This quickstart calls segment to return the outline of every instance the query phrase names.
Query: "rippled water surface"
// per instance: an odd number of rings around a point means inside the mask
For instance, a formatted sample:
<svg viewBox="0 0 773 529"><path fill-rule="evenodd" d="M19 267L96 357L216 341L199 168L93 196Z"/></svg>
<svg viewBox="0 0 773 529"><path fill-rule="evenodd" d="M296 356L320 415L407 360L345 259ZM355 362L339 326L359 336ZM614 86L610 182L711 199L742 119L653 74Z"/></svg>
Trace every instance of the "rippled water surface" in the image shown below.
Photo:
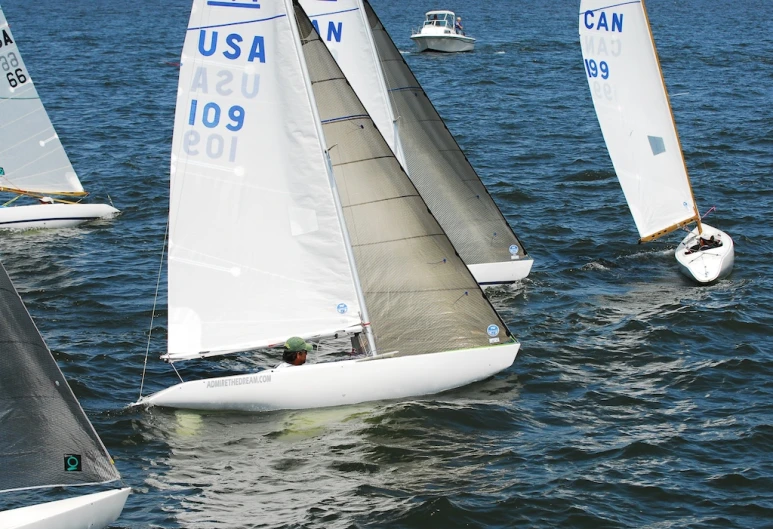
<svg viewBox="0 0 773 529"><path fill-rule="evenodd" d="M425 528L474 527L769 527L773 525L773 355L771 351L771 171L773 164L773 5L767 0L649 0L649 12L700 211L717 206L706 220L731 234L736 243L736 267L730 278L708 287L696 287L679 275L672 255L680 234L641 247L607 155L584 76L577 31L577 3L503 0L498 2L373 2L376 10L536 263L529 279L490 295L523 347L513 367L489 380L433 398L310 411L240 414L125 410L138 396L162 250L168 198L168 171L178 63L190 7L189 0L99 1L3 0L2 4L48 112L85 186L97 197L110 197L123 213L117 220L71 230L0 235L1 258L69 381L134 492L115 528L378 527ZM455 8L478 41L475 52L461 55L414 54L409 36L427 9ZM144 392L173 384L175 375L156 358L165 346L165 288L160 289ZM183 377L277 360L259 354L256 360L220 359L181 366Z"/></svg>

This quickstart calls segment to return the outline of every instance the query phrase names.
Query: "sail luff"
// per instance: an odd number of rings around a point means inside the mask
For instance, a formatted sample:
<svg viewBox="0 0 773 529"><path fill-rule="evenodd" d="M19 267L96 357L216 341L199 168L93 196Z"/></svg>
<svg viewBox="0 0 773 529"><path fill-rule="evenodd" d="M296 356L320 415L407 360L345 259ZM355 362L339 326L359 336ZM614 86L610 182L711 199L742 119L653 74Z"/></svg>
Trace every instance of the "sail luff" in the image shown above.
<svg viewBox="0 0 773 529"><path fill-rule="evenodd" d="M375 355L377 352L366 304L353 252L339 195L334 176L327 145L320 143L319 148L325 160L325 167L342 234L348 263L352 273L352 278L360 309L360 317L369 344L370 354ZM324 133L311 84L309 72L300 46L294 48L302 71L308 99L319 137L324 140ZM295 16L289 16L290 24L295 42L302 43ZM293 0L284 0L288 13L294 13Z"/></svg>
<svg viewBox="0 0 773 529"><path fill-rule="evenodd" d="M689 174L677 126L664 77L655 41L646 7L645 0L641 0L641 5L645 23L649 34L661 82L664 95L671 119L686 178L692 200L695 215L693 217L697 224L699 234L702 233L701 215L696 201L690 180ZM650 241L653 240L665 234L665 233L652 234ZM677 225L672 229L667 229L666 233L677 229L683 225Z"/></svg>

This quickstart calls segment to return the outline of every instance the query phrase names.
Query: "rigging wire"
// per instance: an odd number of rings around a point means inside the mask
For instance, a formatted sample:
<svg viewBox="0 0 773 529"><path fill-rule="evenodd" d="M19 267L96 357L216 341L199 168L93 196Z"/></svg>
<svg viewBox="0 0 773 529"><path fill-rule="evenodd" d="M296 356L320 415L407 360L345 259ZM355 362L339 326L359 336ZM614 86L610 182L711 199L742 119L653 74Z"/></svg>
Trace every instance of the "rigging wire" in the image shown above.
<svg viewBox="0 0 773 529"><path fill-rule="evenodd" d="M156 287L154 298L147 344L144 360L140 387L139 394L139 398L141 398L144 385L144 381L146 373L147 363L152 336L152 332L155 313L163 268L164 258L166 251L168 238L169 220L167 219L164 236L164 242L162 249ZM175 372L180 376L175 368Z"/></svg>

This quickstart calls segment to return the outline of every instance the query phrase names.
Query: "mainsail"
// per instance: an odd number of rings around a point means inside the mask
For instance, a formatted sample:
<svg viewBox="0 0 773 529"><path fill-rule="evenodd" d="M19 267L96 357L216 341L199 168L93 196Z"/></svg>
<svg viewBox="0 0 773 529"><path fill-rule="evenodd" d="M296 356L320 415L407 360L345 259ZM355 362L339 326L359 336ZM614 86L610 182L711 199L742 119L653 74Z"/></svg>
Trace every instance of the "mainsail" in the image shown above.
<svg viewBox="0 0 773 529"><path fill-rule="evenodd" d="M507 340L507 328L482 292L480 288L393 153L301 7L296 2L295 7L305 60L334 173L378 349L379 353L417 354L487 346Z"/></svg>
<svg viewBox="0 0 773 529"><path fill-rule="evenodd" d="M193 5L182 56L172 150L168 273L169 332L168 359L175 360L256 348L285 342L288 336L330 336L341 330L354 331L361 329L361 310L330 180L315 110L307 92L302 63L283 2L215 2L213 7L197 0Z"/></svg>
<svg viewBox="0 0 773 529"><path fill-rule="evenodd" d="M112 482L121 479L109 455L75 397L15 289L4 267L0 264L0 341L2 345L0 358L0 460L3 466L0 475L0 491L16 490L45 487L82 485Z"/></svg>
<svg viewBox="0 0 773 529"><path fill-rule="evenodd" d="M585 68L596 112L613 165L642 240L652 240L692 221L700 221L700 216L694 200L677 132L643 1L611 3L607 0L582 0L580 5L579 30Z"/></svg>
<svg viewBox="0 0 773 529"><path fill-rule="evenodd" d="M526 252L469 161L431 102L367 0L362 0L384 75L397 125L397 134L405 159L406 169L421 195L467 265L502 262L526 257Z"/></svg>
<svg viewBox="0 0 773 529"><path fill-rule="evenodd" d="M0 7L0 103L0 191L41 194L78 195L86 194L69 160L38 95L36 88L24 63L4 14Z"/></svg>

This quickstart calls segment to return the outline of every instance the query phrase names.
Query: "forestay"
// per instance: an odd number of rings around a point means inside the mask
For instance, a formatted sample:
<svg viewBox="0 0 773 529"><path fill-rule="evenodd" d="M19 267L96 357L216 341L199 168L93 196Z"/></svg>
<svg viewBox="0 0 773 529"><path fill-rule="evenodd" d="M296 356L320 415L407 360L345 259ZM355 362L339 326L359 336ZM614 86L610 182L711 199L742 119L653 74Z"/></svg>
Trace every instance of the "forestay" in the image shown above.
<svg viewBox="0 0 773 529"><path fill-rule="evenodd" d="M106 450L68 385L9 278L4 267L0 265L0 403L0 460L2 464L0 475L0 491L47 487L81 485L112 482L121 479Z"/></svg>
<svg viewBox="0 0 773 529"><path fill-rule="evenodd" d="M643 3L638 1L615 3L604 0L582 0L579 17L579 32L586 72L596 112L612 162L642 240L648 240L669 232L690 221L700 219L692 193L671 109Z"/></svg>
<svg viewBox="0 0 773 529"><path fill-rule="evenodd" d="M300 6L295 5L303 52L332 165L378 349L380 353L418 354L486 346L508 340L506 327L481 290L392 152Z"/></svg>
<svg viewBox="0 0 773 529"><path fill-rule="evenodd" d="M198 0L193 5L182 56L172 150L168 274L169 296L169 333L168 358L174 360L260 347L284 342L289 336L328 336L340 330L360 330L359 304L330 182L318 124L306 86L301 61L283 2L217 2L217 6Z"/></svg>
<svg viewBox="0 0 773 529"><path fill-rule="evenodd" d="M86 194L68 158L38 95L36 88L24 63L4 14L0 9L0 191L30 192L44 194L81 195Z"/></svg>
<svg viewBox="0 0 773 529"><path fill-rule="evenodd" d="M441 118L368 2L363 0L364 6L397 121L397 132L404 156L407 172L465 263L469 265L509 261L514 257L526 257L524 249L472 166Z"/></svg>

